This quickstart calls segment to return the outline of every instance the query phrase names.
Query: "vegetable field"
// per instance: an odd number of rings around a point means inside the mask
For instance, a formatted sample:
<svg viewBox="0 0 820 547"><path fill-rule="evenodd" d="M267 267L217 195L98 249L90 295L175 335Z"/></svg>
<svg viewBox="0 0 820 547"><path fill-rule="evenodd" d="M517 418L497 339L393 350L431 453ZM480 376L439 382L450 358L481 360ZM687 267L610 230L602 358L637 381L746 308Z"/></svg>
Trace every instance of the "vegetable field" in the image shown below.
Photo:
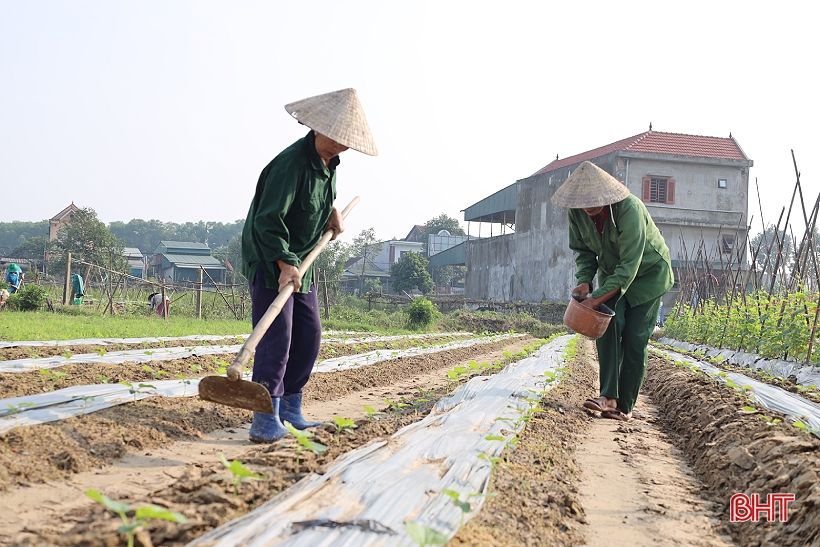
<svg viewBox="0 0 820 547"><path fill-rule="evenodd" d="M661 538L660 544L755 545L789 527L791 539L783 545L806 545L818 540L816 454L820 442L790 416L766 406L762 387L759 400L712 368L700 354L679 355L681 348L655 350L635 421L625 423L602 419L579 407L597 388L594 346L586 339L565 334L545 341L521 334L479 335L464 332L389 336L327 332L313 376L305 389L305 413L326 424L266 446L247 443L251 412L205 403L196 397L199 377L223 373L244 337L182 339L39 341L6 343L0 351L0 544L13 546L206 545L576 545L609 537L640 545L643 537ZM728 521L727 505L731 491L795 491L790 522L740 525ZM612 477L631 477L618 508L603 504L594 492L614 488Z"/></svg>

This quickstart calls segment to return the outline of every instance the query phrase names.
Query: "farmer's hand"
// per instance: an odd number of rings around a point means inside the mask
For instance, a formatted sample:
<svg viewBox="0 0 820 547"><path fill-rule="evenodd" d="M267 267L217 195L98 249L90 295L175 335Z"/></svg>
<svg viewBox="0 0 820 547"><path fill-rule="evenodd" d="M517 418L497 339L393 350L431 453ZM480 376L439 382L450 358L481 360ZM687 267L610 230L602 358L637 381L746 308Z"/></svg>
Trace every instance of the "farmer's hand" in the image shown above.
<svg viewBox="0 0 820 547"><path fill-rule="evenodd" d="M584 300L582 300L581 305L589 308L595 310L601 305L620 293L620 287L601 296L596 298L590 297Z"/></svg>
<svg viewBox="0 0 820 547"><path fill-rule="evenodd" d="M280 292L288 283L292 282L294 286L294 291L298 291L301 286L301 276L297 267L286 263L280 260L276 260L280 270L280 275L278 279Z"/></svg>
<svg viewBox="0 0 820 547"><path fill-rule="evenodd" d="M579 296L581 301L583 302L591 291L590 283L585 282L580 284L576 287L572 289L571 294Z"/></svg>
<svg viewBox="0 0 820 547"><path fill-rule="evenodd" d="M336 239L344 230L344 225L342 217L337 208L333 207L332 210L331 215L326 226L326 230L332 230L333 234L331 238L331 241Z"/></svg>

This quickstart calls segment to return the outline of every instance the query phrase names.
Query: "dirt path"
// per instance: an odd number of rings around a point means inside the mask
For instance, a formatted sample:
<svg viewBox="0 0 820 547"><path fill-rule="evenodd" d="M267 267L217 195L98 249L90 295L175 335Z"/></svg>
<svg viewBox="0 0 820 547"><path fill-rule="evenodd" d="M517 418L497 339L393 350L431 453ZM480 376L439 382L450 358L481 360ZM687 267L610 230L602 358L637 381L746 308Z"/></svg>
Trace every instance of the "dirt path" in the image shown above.
<svg viewBox="0 0 820 547"><path fill-rule="evenodd" d="M482 547L507 547L557 545L574 547L578 545L685 546L724 547L733 543L715 532L715 506L700 497L701 485L685 463L685 454L670 444L662 431L656 408L642 395L636 410L644 417L625 423L601 418L580 407L583 400L598 393L597 361L593 344L587 339L579 343L577 357L557 387L548 392L541 405L544 410L529 423L515 449L496 472L492 489L496 494L454 539L452 545Z"/></svg>
<svg viewBox="0 0 820 547"><path fill-rule="evenodd" d="M706 547L724 547L732 544L730 539L719 537L715 531L715 506L699 498L700 484L684 461L684 455L666 441L657 423L657 408L644 396L640 396L634 413L643 417L626 423L596 418L590 420L585 438L578 447L577 460L581 476L579 492L587 523L581 531L588 545L616 544L637 547L667 545L680 545Z"/></svg>
<svg viewBox="0 0 820 547"><path fill-rule="evenodd" d="M72 475L68 479L40 484L29 484L0 493L0 545L11 544L26 539L38 542L37 536L29 533L48 523L50 533L61 533L86 518L93 503L82 494L86 489L95 489L114 499L151 501L152 494L169 487L198 467L203 468L219 461L218 455L221 451L227 458L249 461L261 448L247 442L249 423L200 434L202 438L165 442L163 446L140 451L131 451L109 465ZM458 350L440 355L423 357L442 361L438 367L417 367L431 370L423 374L395 374L393 384L372 386L366 390L331 390L344 395L324 400L306 398L304 413L311 419L330 421L334 415L358 419L365 417L364 405L385 410L385 398L396 401L407 395L417 394L421 391L440 391L448 386L446 372L456 365L466 366L469 360L493 362L502 359L505 351L516 352L532 342L532 338L527 337L494 344L492 348L473 347L472 351ZM329 380L346 376L342 373L323 374ZM393 363L398 370L404 368L398 361Z"/></svg>

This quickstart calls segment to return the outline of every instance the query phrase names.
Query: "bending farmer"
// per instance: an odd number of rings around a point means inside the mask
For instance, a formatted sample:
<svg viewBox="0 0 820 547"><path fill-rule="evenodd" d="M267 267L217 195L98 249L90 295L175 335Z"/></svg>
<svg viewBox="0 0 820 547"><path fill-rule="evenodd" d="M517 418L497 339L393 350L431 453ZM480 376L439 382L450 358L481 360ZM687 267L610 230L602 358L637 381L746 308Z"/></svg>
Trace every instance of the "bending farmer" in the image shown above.
<svg viewBox="0 0 820 547"><path fill-rule="evenodd" d="M554 205L569 208L569 247L576 252L576 278L578 285L571 292L579 296L584 306L595 309L604 304L616 312L603 336L596 341L598 353L600 377L600 396L584 402L583 407L600 412L606 418L629 420L645 375L648 355L647 344L655 326L662 296L674 285L669 250L642 201L630 193L626 186L592 163L584 161L551 198ZM592 282L597 272L599 287L593 291Z"/></svg>
<svg viewBox="0 0 820 547"><path fill-rule="evenodd" d="M11 263L8 268L8 270L4 281L10 285L8 289L11 294L13 294L19 291L22 283L23 277L22 271L20 267L15 263Z"/></svg>
<svg viewBox="0 0 820 547"><path fill-rule="evenodd" d="M254 328L283 287L293 282L294 292L256 348L252 380L266 387L272 395L274 414L255 412L249 438L254 442L273 442L288 433L281 421L287 421L300 430L321 424L305 421L302 415L302 389L307 382L319 352L321 328L313 265L301 275L298 269L302 261L317 244L326 229L334 230L333 239L344 230L341 215L333 206L336 195L336 169L340 162L338 155L350 148L372 156L377 155L376 147L356 92L351 88L288 104L284 108L302 124L311 129L306 136L285 149L268 164L260 175L242 235L243 274L249 280L252 303L252 318Z"/></svg>

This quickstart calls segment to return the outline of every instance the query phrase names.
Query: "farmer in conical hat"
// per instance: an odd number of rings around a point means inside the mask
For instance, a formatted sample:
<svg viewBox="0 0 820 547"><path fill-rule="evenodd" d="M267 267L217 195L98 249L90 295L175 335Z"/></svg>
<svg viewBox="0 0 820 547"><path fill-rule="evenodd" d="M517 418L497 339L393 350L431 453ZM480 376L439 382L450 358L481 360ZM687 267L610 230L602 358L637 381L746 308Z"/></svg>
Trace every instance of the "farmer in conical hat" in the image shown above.
<svg viewBox="0 0 820 547"><path fill-rule="evenodd" d="M339 154L351 148L374 157L378 153L355 89L346 89L287 104L285 108L298 122L310 128L308 134L284 150L269 163L261 173L242 234L242 272L249 281L252 304L253 326L257 324L282 288L292 281L295 291L256 348L252 379L270 390L275 414L255 413L250 433L250 441L271 443L288 433L281 423L286 420L299 429L317 426L320 422L309 422L302 415L302 389L308 380L319 351L321 328L313 265L301 277L297 269L328 228L334 231L333 239L344 230L341 215L333 205L336 195L336 169L340 162Z"/></svg>
<svg viewBox="0 0 820 547"><path fill-rule="evenodd" d="M15 263L11 263L8 268L7 273L5 278L5 282L9 284L9 292L13 294L19 291L23 278L22 269Z"/></svg>
<svg viewBox="0 0 820 547"><path fill-rule="evenodd" d="M629 420L645 375L648 355L647 344L655 326L662 297L674 284L669 250L642 201L630 193L626 186L589 161L584 161L552 196L552 204L569 208L569 247L577 253L575 276L578 284L571 293L580 297L583 306L595 309L604 304L616 312L603 336L596 340L600 375L600 396L583 402L584 407L601 413L603 417L622 420ZM593 279L597 272L598 288L593 291Z"/></svg>

